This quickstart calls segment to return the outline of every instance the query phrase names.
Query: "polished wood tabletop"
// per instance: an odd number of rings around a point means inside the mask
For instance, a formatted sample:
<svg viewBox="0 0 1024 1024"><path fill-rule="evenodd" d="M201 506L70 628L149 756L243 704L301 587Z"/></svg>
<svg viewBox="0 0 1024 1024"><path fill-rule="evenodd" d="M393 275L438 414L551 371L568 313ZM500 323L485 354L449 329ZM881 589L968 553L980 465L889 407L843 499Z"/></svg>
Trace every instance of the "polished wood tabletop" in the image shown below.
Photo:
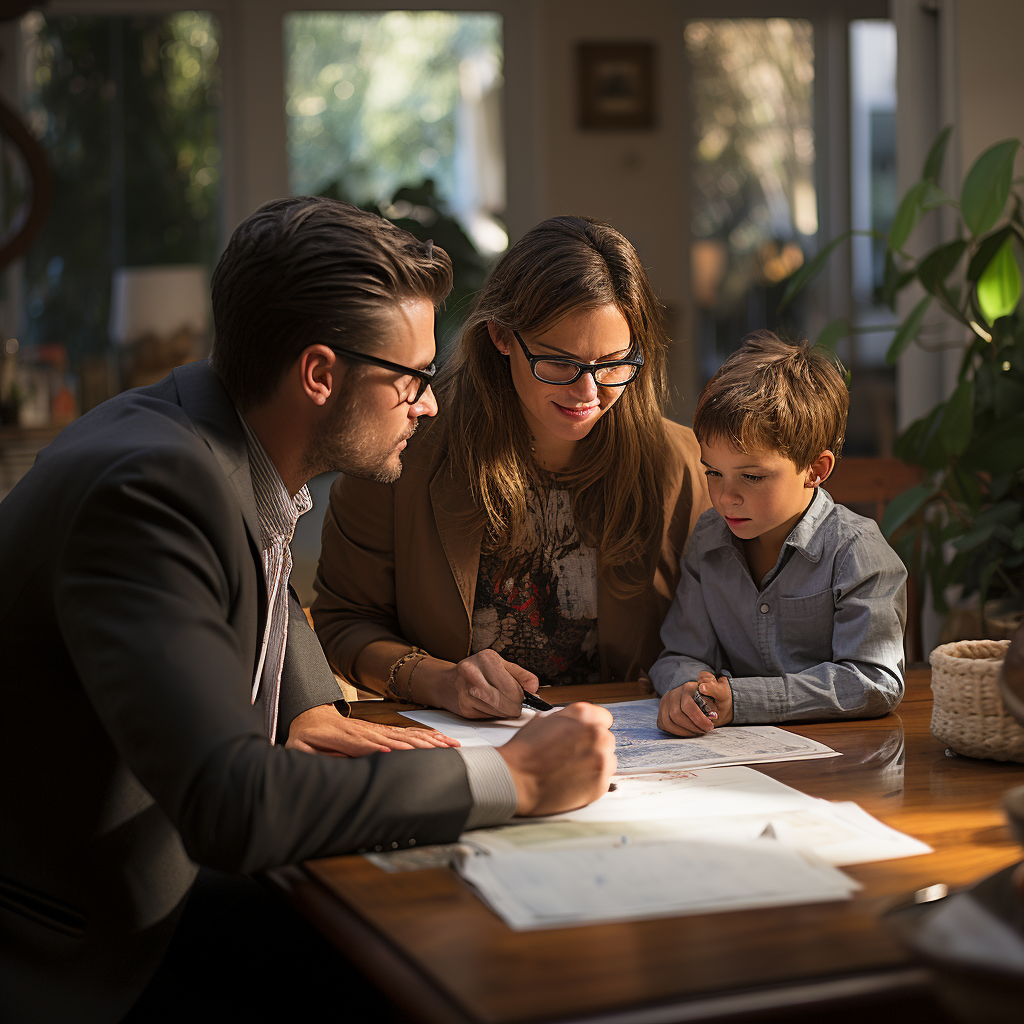
<svg viewBox="0 0 1024 1024"><path fill-rule="evenodd" d="M832 800L853 800L878 819L931 845L933 854L844 868L865 887L849 901L526 932L511 931L448 867L388 874L359 856L330 858L275 872L270 879L357 965L416 1020L510 1024L535 1021L655 1022L763 1018L792 1005L836 1006L840 1021L842 1006L875 993L884 1005L927 992L928 980L886 928L882 915L927 886L963 887L1020 859L1021 851L1007 830L1000 804L1003 791L1024 783L1024 765L953 757L929 732L931 700L927 667L908 671L906 697L895 713L876 720L786 726L839 750L841 757L758 766L758 770L807 793ZM639 683L542 690L551 702L587 698L608 702L649 695ZM354 705L358 717L404 725L395 703L368 700Z"/></svg>

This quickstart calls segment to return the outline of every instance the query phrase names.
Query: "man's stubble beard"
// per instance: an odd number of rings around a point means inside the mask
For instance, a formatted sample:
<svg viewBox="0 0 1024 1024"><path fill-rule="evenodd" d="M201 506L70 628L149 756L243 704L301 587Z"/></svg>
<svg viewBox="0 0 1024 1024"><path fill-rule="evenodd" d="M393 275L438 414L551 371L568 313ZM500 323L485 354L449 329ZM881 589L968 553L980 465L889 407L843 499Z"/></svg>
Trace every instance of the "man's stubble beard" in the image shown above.
<svg viewBox="0 0 1024 1024"><path fill-rule="evenodd" d="M330 415L321 425L308 445L303 457L303 473L308 478L327 472L343 472L349 475L390 484L398 479L402 471L399 455L395 450L400 441L410 436L415 429L407 427L396 437L382 438L371 414L361 407L358 390L355 386L344 387Z"/></svg>

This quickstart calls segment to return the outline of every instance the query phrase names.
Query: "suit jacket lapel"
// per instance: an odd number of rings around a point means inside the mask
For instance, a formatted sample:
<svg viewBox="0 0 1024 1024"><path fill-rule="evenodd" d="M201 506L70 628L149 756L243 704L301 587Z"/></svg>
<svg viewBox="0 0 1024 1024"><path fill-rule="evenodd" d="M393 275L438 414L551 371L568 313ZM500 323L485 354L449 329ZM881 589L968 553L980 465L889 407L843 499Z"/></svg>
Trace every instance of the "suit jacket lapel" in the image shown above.
<svg viewBox="0 0 1024 1024"><path fill-rule="evenodd" d="M175 368L173 374L181 406L189 416L198 434L204 439L235 489L247 531L258 552L262 548L262 539L253 492L246 442L233 403L207 360L203 360Z"/></svg>
<svg viewBox="0 0 1024 1024"><path fill-rule="evenodd" d="M207 359L179 367L172 371L181 407L188 415L198 435L205 441L223 469L237 496L254 562L257 591L257 613L254 664L258 663L268 608L268 598L262 560L262 538L254 497L246 441L234 405Z"/></svg>
<svg viewBox="0 0 1024 1024"><path fill-rule="evenodd" d="M474 503L469 482L462 473L454 473L449 459L444 458L430 483L429 490L436 525L447 560L459 591L471 630L472 612L485 520Z"/></svg>

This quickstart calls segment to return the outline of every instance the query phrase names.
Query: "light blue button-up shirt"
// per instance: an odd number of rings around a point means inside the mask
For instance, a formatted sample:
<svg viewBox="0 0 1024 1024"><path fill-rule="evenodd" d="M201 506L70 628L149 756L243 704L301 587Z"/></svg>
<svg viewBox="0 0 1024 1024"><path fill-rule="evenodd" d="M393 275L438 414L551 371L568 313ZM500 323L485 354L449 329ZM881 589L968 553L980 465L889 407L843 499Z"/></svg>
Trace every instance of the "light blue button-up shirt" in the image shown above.
<svg viewBox="0 0 1024 1024"><path fill-rule="evenodd" d="M906 569L873 521L836 504L821 487L785 542L777 562L758 587L754 582L740 544L716 510L707 510L699 519L683 556L681 581L660 635L665 648L649 673L659 694L696 679L702 669L729 677L733 692L735 724L805 719L871 717L888 713L903 696L903 634L906 618Z"/></svg>

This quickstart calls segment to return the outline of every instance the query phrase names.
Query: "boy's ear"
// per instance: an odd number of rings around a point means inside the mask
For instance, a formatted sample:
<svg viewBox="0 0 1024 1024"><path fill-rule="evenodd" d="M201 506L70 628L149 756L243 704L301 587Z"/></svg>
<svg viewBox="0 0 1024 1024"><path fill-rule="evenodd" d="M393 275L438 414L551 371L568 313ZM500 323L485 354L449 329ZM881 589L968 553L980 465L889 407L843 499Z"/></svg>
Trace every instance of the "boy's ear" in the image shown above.
<svg viewBox="0 0 1024 1024"><path fill-rule="evenodd" d="M816 487L824 482L830 475L835 465L836 460L832 450L825 450L814 460L808 468L804 486L808 488Z"/></svg>

